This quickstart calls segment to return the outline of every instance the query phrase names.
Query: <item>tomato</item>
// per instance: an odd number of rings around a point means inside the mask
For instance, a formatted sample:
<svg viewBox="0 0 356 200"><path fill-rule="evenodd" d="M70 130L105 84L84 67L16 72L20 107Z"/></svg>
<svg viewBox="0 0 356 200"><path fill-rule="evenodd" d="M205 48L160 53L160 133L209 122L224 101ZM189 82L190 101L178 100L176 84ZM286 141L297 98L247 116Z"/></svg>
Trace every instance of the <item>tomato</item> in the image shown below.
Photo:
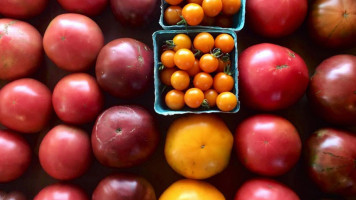
<svg viewBox="0 0 356 200"><path fill-rule="evenodd" d="M108 0L58 0L58 2L63 8L69 12L73 12L82 14L87 15L96 15L102 12L108 3Z"/></svg>
<svg viewBox="0 0 356 200"><path fill-rule="evenodd" d="M53 107L55 112L59 118L63 121L67 123L74 124L81 124L88 123L94 121L97 116L101 110L103 106L103 96L97 83L95 78L85 73L73 73L62 78L56 85L53 91L52 100Z"/></svg>
<svg viewBox="0 0 356 200"><path fill-rule="evenodd" d="M159 199L160 200L180 200L184 199L205 200L225 200L224 196L219 190L209 183L203 181L191 180L187 179L183 179L175 182L168 187L162 194Z"/></svg>
<svg viewBox="0 0 356 200"><path fill-rule="evenodd" d="M203 0L202 4L203 12L204 10L204 15L206 15L210 17L214 17L218 15L222 10L223 5L222 4L222 0Z"/></svg>
<svg viewBox="0 0 356 200"><path fill-rule="evenodd" d="M1 1L0 2L0 14L6 16L6 17L15 18L20 19L18 18L25 19L30 18L38 15L43 12L43 11L47 5L48 1L49 0L18 0L14 1L8 0L3 0Z"/></svg>
<svg viewBox="0 0 356 200"><path fill-rule="evenodd" d="M226 92L228 92L232 90L234 86L234 80L232 76L227 74L223 72L219 72L214 76L213 85L214 89L219 93Z"/></svg>
<svg viewBox="0 0 356 200"><path fill-rule="evenodd" d="M5 130L0 130L0 182L7 182L12 181L18 178L26 171L30 164L32 155L30 146L21 136L11 131Z"/></svg>
<svg viewBox="0 0 356 200"><path fill-rule="evenodd" d="M166 0L164 1L171 5L176 5L180 4L183 0Z"/></svg>
<svg viewBox="0 0 356 200"><path fill-rule="evenodd" d="M89 199L85 192L80 188L76 186L69 184L60 183L56 183L45 187L34 197L34 200L50 200L48 199L55 200L89 200Z"/></svg>
<svg viewBox="0 0 356 200"><path fill-rule="evenodd" d="M213 55L209 53L205 54L199 59L199 65L201 70L207 73L210 73L215 72L219 65L219 61L218 58L217 58Z"/></svg>
<svg viewBox="0 0 356 200"><path fill-rule="evenodd" d="M168 92L165 97L165 102L168 108L172 109L173 110L180 110L185 106L184 97L184 93L182 91L173 89Z"/></svg>
<svg viewBox="0 0 356 200"><path fill-rule="evenodd" d="M203 72L200 72L194 76L193 83L194 87L197 88L202 89L200 90L205 91L209 89L210 89L213 84L213 79L211 75L207 73Z"/></svg>
<svg viewBox="0 0 356 200"><path fill-rule="evenodd" d="M241 186L237 192L235 197L234 200L300 200L300 199L294 191L285 185L272 179L257 178L246 181L242 186Z"/></svg>
<svg viewBox="0 0 356 200"><path fill-rule="evenodd" d="M228 34L224 33L220 34L215 38L215 47L220 49L223 53L227 53L231 52L234 48L235 46L235 42L232 36Z"/></svg>
<svg viewBox="0 0 356 200"><path fill-rule="evenodd" d="M222 0L222 13L224 13L226 15L233 15L237 13L238 13L241 7L241 0Z"/></svg>
<svg viewBox="0 0 356 200"><path fill-rule="evenodd" d="M40 33L36 29L36 28L26 22L15 20L3 18L0 21L0 79L12 80L20 78L25 77L33 73L39 66L42 60L42 37ZM1 4L6 1L0 1L0 9L4 8Z"/></svg>
<svg viewBox="0 0 356 200"><path fill-rule="evenodd" d="M246 49L240 54L238 63L239 73L239 80L240 94L242 105L246 105L252 108L260 110L274 110L286 108L297 102L304 94L308 86L309 78L308 69L303 59L297 54L288 48L268 43L263 43L261 44L253 45Z"/></svg>
<svg viewBox="0 0 356 200"><path fill-rule="evenodd" d="M182 8L179 6L168 6L164 12L164 21L169 25L176 25L180 20L181 22Z"/></svg>
<svg viewBox="0 0 356 200"><path fill-rule="evenodd" d="M188 70L193 67L193 66L195 62L195 57L191 50L183 48L184 49L179 49L174 55L174 64L180 69L184 70Z"/></svg>
<svg viewBox="0 0 356 200"><path fill-rule="evenodd" d="M236 107L237 103L237 98L233 93L229 92L223 92L219 94L216 99L216 104L218 108L222 111L227 112L232 110Z"/></svg>
<svg viewBox="0 0 356 200"><path fill-rule="evenodd" d="M204 98L207 102L210 109L211 108L215 106L216 106L216 99L218 95L219 94L215 91L217 90L211 89L209 89L205 91L204 94Z"/></svg>
<svg viewBox="0 0 356 200"><path fill-rule="evenodd" d="M99 26L90 18L80 14L67 13L56 16L50 23L44 34L43 41L43 45L46 55L60 68L72 72L85 71L89 69L95 61L100 50L104 44L104 36Z"/></svg>
<svg viewBox="0 0 356 200"><path fill-rule="evenodd" d="M0 191L0 199L5 200L25 200L27 199L25 195L21 192L16 191L12 191L8 193Z"/></svg>
<svg viewBox="0 0 356 200"><path fill-rule="evenodd" d="M356 89L356 56L344 54L346 55L336 55L328 58L323 61L316 67L315 72L310 81L310 86L308 92L308 98L313 108L320 117L330 123L346 125L354 125L356 121L356 111L355 107L356 101L356 97L355 93Z"/></svg>
<svg viewBox="0 0 356 200"><path fill-rule="evenodd" d="M19 132L26 133L35 133L40 131L46 126L50 119L52 113L51 92L44 84L34 79L27 78L23 78L11 82L5 85L0 91L0 123L5 126Z"/></svg>
<svg viewBox="0 0 356 200"><path fill-rule="evenodd" d="M353 0L317 0L313 2L308 20L309 30L311 35L314 41L316 41L323 46L336 48L339 47L353 47L356 43L356 2Z"/></svg>
<svg viewBox="0 0 356 200"><path fill-rule="evenodd" d="M174 72L171 77L171 83L172 87L178 90L184 90L188 87L190 83L190 79L188 73L182 70L178 70Z"/></svg>
<svg viewBox="0 0 356 200"><path fill-rule="evenodd" d="M197 108L201 106L204 100L204 94L201 89L195 88L191 88L187 90L184 95L184 101L187 106L191 108Z"/></svg>
<svg viewBox="0 0 356 200"><path fill-rule="evenodd" d="M301 140L298 132L291 122L279 116L263 114L259 114L248 118L238 125L235 132L235 142L237 154L240 160L247 168L253 172L261 175L274 176L282 175L291 169L297 162L301 153Z"/></svg>
<svg viewBox="0 0 356 200"><path fill-rule="evenodd" d="M174 50L174 51L178 51L180 49L191 49L191 45L192 43L190 37L186 34L178 34L174 36L172 42L173 40Z"/></svg>
<svg viewBox="0 0 356 200"><path fill-rule="evenodd" d="M187 178L200 179L208 178L217 174L224 170L229 163L233 142L233 136L223 120L215 115L209 114L202 114L198 115L189 115L176 119L170 126L167 133L164 149L165 157L169 165L178 173Z"/></svg>
<svg viewBox="0 0 356 200"><path fill-rule="evenodd" d="M214 38L210 33L206 32L202 32L200 33L194 37L193 44L195 49L199 50L203 53L209 53L214 47Z"/></svg>
<svg viewBox="0 0 356 200"><path fill-rule="evenodd" d="M185 5L182 10L182 15L185 20L187 24L192 26L199 25L202 21L204 17L204 11L202 7L198 4L194 3L189 3Z"/></svg>
<svg viewBox="0 0 356 200"><path fill-rule="evenodd" d="M168 86L171 86L171 77L174 72L178 70L175 68L164 68L164 69L160 71L160 81L164 84Z"/></svg>
<svg viewBox="0 0 356 200"><path fill-rule="evenodd" d="M185 71L190 75L188 76L192 76L192 77L194 76L201 71L199 64L199 60L197 59L196 58L193 66L193 67Z"/></svg>
<svg viewBox="0 0 356 200"><path fill-rule="evenodd" d="M218 26L223 28L227 28L232 27L233 23L232 17L229 15L221 14L217 16L216 19L215 23L217 27Z"/></svg>
<svg viewBox="0 0 356 200"><path fill-rule="evenodd" d="M203 1L204 0L187 0L187 3L195 3L201 5Z"/></svg>
<svg viewBox="0 0 356 200"><path fill-rule="evenodd" d="M263 36L270 37L280 37L288 35L295 31L302 23L307 15L308 7L308 0L267 0L247 0L246 3L246 19L247 25L253 29L256 32Z"/></svg>
<svg viewBox="0 0 356 200"><path fill-rule="evenodd" d="M175 52L172 50L168 50L164 51L161 55L161 61L164 66L164 67L171 68L175 66L174 59Z"/></svg>
<svg viewBox="0 0 356 200"><path fill-rule="evenodd" d="M231 65L231 63L230 59L226 60L222 59L219 59L219 65L216 71L216 72L220 73L218 72L222 72L229 71L228 67L232 66Z"/></svg>

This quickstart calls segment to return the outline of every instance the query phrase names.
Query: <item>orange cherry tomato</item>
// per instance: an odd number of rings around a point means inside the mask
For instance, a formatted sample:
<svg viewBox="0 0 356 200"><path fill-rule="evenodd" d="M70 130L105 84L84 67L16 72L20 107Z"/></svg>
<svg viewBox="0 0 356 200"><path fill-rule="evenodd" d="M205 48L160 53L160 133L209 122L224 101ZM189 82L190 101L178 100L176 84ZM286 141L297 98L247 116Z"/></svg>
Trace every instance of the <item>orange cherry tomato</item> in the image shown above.
<svg viewBox="0 0 356 200"><path fill-rule="evenodd" d="M214 89L219 93L231 91L232 90L234 85L234 81L233 77L225 73L221 72L220 72L214 76L213 85Z"/></svg>
<svg viewBox="0 0 356 200"><path fill-rule="evenodd" d="M194 76L201 71L200 68L199 64L199 60L197 59L196 58L193 66L193 67L185 71L189 74L189 76L193 77Z"/></svg>
<svg viewBox="0 0 356 200"><path fill-rule="evenodd" d="M172 50L168 50L164 51L161 55L161 63L165 66L163 67L172 68L175 66L174 60L174 56L175 52Z"/></svg>
<svg viewBox="0 0 356 200"><path fill-rule="evenodd" d="M224 33L220 34L215 38L215 47L220 49L223 53L227 53L231 52L234 48L235 47L235 43L233 37L231 35Z"/></svg>
<svg viewBox="0 0 356 200"><path fill-rule="evenodd" d="M213 79L211 75L205 72L200 72L194 76L193 83L194 87L197 88L202 89L200 90L205 91L209 89L210 89L213 84Z"/></svg>
<svg viewBox="0 0 356 200"><path fill-rule="evenodd" d="M241 5L241 0L222 0L222 12L226 15L233 15L237 13L240 9Z"/></svg>
<svg viewBox="0 0 356 200"><path fill-rule="evenodd" d="M178 70L174 72L171 77L171 84L174 89L180 90L184 90L189 87L190 82L190 78L187 72L180 70Z"/></svg>
<svg viewBox="0 0 356 200"><path fill-rule="evenodd" d="M182 91L173 89L168 92L165 97L165 102L168 108L172 109L173 110L181 110L184 106L185 105L184 100L184 93Z"/></svg>
<svg viewBox="0 0 356 200"><path fill-rule="evenodd" d="M191 50L187 49L180 49L175 53L174 58L174 62L176 66L180 69L185 70L187 70L193 67L194 66L195 58L195 57Z"/></svg>
<svg viewBox="0 0 356 200"><path fill-rule="evenodd" d="M214 17L210 17L206 15L204 15L204 17L201 23L201 25L208 26L214 26L215 24L215 22L216 18Z"/></svg>
<svg viewBox="0 0 356 200"><path fill-rule="evenodd" d="M218 15L216 19L216 26L222 27L223 28L227 28L232 27L233 23L233 20L231 16L223 15Z"/></svg>
<svg viewBox="0 0 356 200"><path fill-rule="evenodd" d="M218 15L222 10L223 4L222 5L222 0L203 0L202 5L203 10L205 15L209 16L210 17L214 17Z"/></svg>
<svg viewBox="0 0 356 200"><path fill-rule="evenodd" d="M160 71L160 79L162 83L168 86L171 86L171 77L174 72L178 70L175 68L164 68L164 69Z"/></svg>
<svg viewBox="0 0 356 200"><path fill-rule="evenodd" d="M209 73L211 73L215 71L218 67L219 66L219 62L217 58L214 55L210 54L205 54L200 58L199 63L199 65L202 71Z"/></svg>
<svg viewBox="0 0 356 200"><path fill-rule="evenodd" d="M227 66L230 65L231 65L231 61L230 60L226 61L225 61L221 59L219 59L219 65L216 71L217 72L224 72Z"/></svg>
<svg viewBox="0 0 356 200"><path fill-rule="evenodd" d="M216 99L218 95L219 94L215 91L217 90L211 89L207 90L204 93L204 97L207 102L209 107L211 108L215 106L216 106Z"/></svg>
<svg viewBox="0 0 356 200"><path fill-rule="evenodd" d="M186 105L191 108L197 108L201 106L204 100L204 94L201 89L195 88L191 88L187 90L184 95L184 100Z"/></svg>
<svg viewBox="0 0 356 200"><path fill-rule="evenodd" d="M193 3L189 3L184 6L182 10L182 15L184 19L185 19L187 24L193 26L197 25L201 23L204 17L204 13L203 9L199 4Z"/></svg>
<svg viewBox="0 0 356 200"><path fill-rule="evenodd" d="M236 107L237 103L237 98L233 93L229 92L222 92L224 93L220 93L217 97L216 102L217 107L221 110L227 112L232 110Z"/></svg>
<svg viewBox="0 0 356 200"><path fill-rule="evenodd" d="M180 4L183 0L165 0L168 4L172 5L176 5Z"/></svg>
<svg viewBox="0 0 356 200"><path fill-rule="evenodd" d="M182 9L180 6L168 6L164 12L164 18L165 22L169 25L175 25L180 21L181 21Z"/></svg>
<svg viewBox="0 0 356 200"><path fill-rule="evenodd" d="M201 5L203 0L187 0L187 3L195 3Z"/></svg>
<svg viewBox="0 0 356 200"><path fill-rule="evenodd" d="M183 48L187 49L191 49L192 42L189 36L185 34L178 34L176 35L175 35L173 39L174 49L172 50L177 51L180 49L184 49Z"/></svg>
<svg viewBox="0 0 356 200"><path fill-rule="evenodd" d="M213 49L215 44L214 37L209 33L205 32L202 32L195 36L195 37L193 41L194 48L198 50L199 50L204 53L208 53Z"/></svg>

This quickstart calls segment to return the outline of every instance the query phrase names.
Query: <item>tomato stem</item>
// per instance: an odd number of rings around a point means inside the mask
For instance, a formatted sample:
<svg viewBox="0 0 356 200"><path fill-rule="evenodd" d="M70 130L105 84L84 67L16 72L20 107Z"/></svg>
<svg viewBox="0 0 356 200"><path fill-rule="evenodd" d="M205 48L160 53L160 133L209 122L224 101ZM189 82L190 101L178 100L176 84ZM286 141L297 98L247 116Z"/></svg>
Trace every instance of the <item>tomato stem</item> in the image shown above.
<svg viewBox="0 0 356 200"><path fill-rule="evenodd" d="M207 99L204 99L201 105L203 109L207 109L206 110L210 109L210 107Z"/></svg>

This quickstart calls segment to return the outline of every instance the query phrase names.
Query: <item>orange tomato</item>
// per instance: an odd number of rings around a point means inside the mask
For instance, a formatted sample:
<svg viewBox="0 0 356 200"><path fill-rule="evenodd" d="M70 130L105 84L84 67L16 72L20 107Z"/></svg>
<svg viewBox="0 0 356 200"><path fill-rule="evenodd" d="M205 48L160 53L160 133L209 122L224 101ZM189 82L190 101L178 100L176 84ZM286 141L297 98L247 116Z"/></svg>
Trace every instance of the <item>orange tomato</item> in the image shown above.
<svg viewBox="0 0 356 200"><path fill-rule="evenodd" d="M204 179L216 175L226 168L229 162L231 152L233 144L233 136L229 129L221 118L211 114L201 114L199 115L187 115L177 119L171 125L168 130L164 149L165 157L169 165L178 173L188 178L197 179Z"/></svg>
<svg viewBox="0 0 356 200"><path fill-rule="evenodd" d="M195 3L201 5L203 0L187 0L187 3Z"/></svg>
<svg viewBox="0 0 356 200"><path fill-rule="evenodd" d="M199 64L199 60L197 59L196 58L193 66L193 67L185 71L190 75L188 76L192 76L192 77L194 76L201 71L200 68Z"/></svg>
<svg viewBox="0 0 356 200"><path fill-rule="evenodd" d="M231 65L231 61L230 60L224 61L223 59L219 59L219 65L216 71L217 72L223 72L225 71L227 66L230 65Z"/></svg>
<svg viewBox="0 0 356 200"><path fill-rule="evenodd" d="M202 21L204 17L204 13L203 9L199 4L193 3L189 3L185 5L182 10L182 15L188 25L194 26L200 24Z"/></svg>
<svg viewBox="0 0 356 200"><path fill-rule="evenodd" d="M187 72L180 70L178 70L174 72L171 77L171 84L174 89L180 90L184 90L189 87L190 82L190 78Z"/></svg>
<svg viewBox="0 0 356 200"><path fill-rule="evenodd" d="M237 13L240 9L241 5L241 0L222 0L222 12L226 15L233 15Z"/></svg>
<svg viewBox="0 0 356 200"><path fill-rule="evenodd" d="M165 97L165 102L168 108L169 108L173 110L179 110L183 108L185 104L184 101L184 93L182 91L173 89L168 92Z"/></svg>
<svg viewBox="0 0 356 200"><path fill-rule="evenodd" d="M164 51L161 55L161 61L164 66L168 68L171 68L175 66L174 60L174 56L175 52L172 50L168 50Z"/></svg>
<svg viewBox="0 0 356 200"><path fill-rule="evenodd" d="M175 25L180 21L181 21L182 9L180 6L168 6L164 12L164 18L165 22L169 25Z"/></svg>
<svg viewBox="0 0 356 200"><path fill-rule="evenodd" d="M208 53L213 49L215 44L214 38L210 33L204 32L202 32L195 36L195 37L193 41L193 45L195 49L199 50L204 53Z"/></svg>
<svg viewBox="0 0 356 200"><path fill-rule="evenodd" d="M222 27L223 28L227 28L232 27L233 23L233 20L231 16L225 15L221 15L221 14L217 16L216 19L216 26Z"/></svg>
<svg viewBox="0 0 356 200"><path fill-rule="evenodd" d="M205 15L209 16L210 17L214 17L218 15L222 10L223 4L222 5L222 0L203 0L202 5L203 10Z"/></svg>
<svg viewBox="0 0 356 200"><path fill-rule="evenodd" d="M217 58L214 55L210 54L205 54L200 58L199 63L199 65L202 71L209 73L211 73L215 71L218 67L219 66L219 62Z"/></svg>
<svg viewBox="0 0 356 200"><path fill-rule="evenodd" d="M165 0L168 4L172 5L176 5L180 4L183 0Z"/></svg>
<svg viewBox="0 0 356 200"><path fill-rule="evenodd" d="M160 71L160 79L162 83L168 86L171 86L171 77L174 72L178 70L175 68L164 68L164 69Z"/></svg>
<svg viewBox="0 0 356 200"><path fill-rule="evenodd" d="M225 200L224 196L217 188L210 184L206 182L202 181L186 179L182 179L175 182L166 189L162 194L159 199L160 200Z"/></svg>
<svg viewBox="0 0 356 200"><path fill-rule="evenodd" d="M218 95L219 94L215 91L217 90L211 89L207 90L204 93L204 98L206 101L210 109L211 108L213 107L216 106L216 99Z"/></svg>
<svg viewBox="0 0 356 200"><path fill-rule="evenodd" d="M184 101L187 106L191 108L197 108L201 106L204 100L204 93L198 88L191 88L187 90L184 95Z"/></svg>
<svg viewBox="0 0 356 200"><path fill-rule="evenodd" d="M174 62L176 66L180 69L185 70L187 70L193 67L195 62L195 57L191 50L187 49L179 49L174 55Z"/></svg>
<svg viewBox="0 0 356 200"><path fill-rule="evenodd" d="M220 72L214 76L213 86L215 90L219 93L231 91L232 90L234 85L234 81L233 77L223 72Z"/></svg>
<svg viewBox="0 0 356 200"><path fill-rule="evenodd" d="M237 103L237 98L233 93L229 92L223 92L218 95L216 101L217 107L221 110L227 112L232 110L236 107Z"/></svg>
<svg viewBox="0 0 356 200"><path fill-rule="evenodd" d="M200 72L194 76L193 83L194 87L197 88L202 89L200 90L205 91L209 89L210 89L213 84L213 80L212 76L208 73L204 72Z"/></svg>
<svg viewBox="0 0 356 200"><path fill-rule="evenodd" d="M173 41L174 49L172 50L177 51L180 49L191 49L191 44L192 44L191 40L189 36L185 34L178 34L176 35L175 35L172 41Z"/></svg>
<svg viewBox="0 0 356 200"><path fill-rule="evenodd" d="M220 34L215 38L215 47L220 49L222 52L227 53L231 52L234 48L235 44L233 37L231 35L224 33Z"/></svg>

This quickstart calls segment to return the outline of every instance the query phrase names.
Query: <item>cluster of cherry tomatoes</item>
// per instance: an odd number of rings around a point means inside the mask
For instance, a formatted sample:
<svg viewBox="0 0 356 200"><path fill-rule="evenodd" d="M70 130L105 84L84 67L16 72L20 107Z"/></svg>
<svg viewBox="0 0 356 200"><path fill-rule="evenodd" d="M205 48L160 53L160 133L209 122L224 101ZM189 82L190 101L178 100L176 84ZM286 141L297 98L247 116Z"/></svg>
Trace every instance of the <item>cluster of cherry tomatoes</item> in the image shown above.
<svg viewBox="0 0 356 200"><path fill-rule="evenodd" d="M169 5L164 12L164 20L168 25L185 24L193 26L198 25L214 26L227 27L231 27L233 22L232 21L232 16L237 13L238 13L241 7L241 0L185 0L165 0Z"/></svg>
<svg viewBox="0 0 356 200"><path fill-rule="evenodd" d="M231 111L237 106L237 99L236 95L232 93L235 83L231 69L230 53L234 50L235 46L234 38L230 34L224 33L219 34L214 38L209 32L200 32L195 36L193 40L186 34L182 33L175 35L172 40L167 40L163 46L161 55L160 78L161 83L165 85L166 91L168 91L165 95L165 103L170 110L181 110L186 106L193 109L203 108L210 109L216 106L222 111Z"/></svg>

